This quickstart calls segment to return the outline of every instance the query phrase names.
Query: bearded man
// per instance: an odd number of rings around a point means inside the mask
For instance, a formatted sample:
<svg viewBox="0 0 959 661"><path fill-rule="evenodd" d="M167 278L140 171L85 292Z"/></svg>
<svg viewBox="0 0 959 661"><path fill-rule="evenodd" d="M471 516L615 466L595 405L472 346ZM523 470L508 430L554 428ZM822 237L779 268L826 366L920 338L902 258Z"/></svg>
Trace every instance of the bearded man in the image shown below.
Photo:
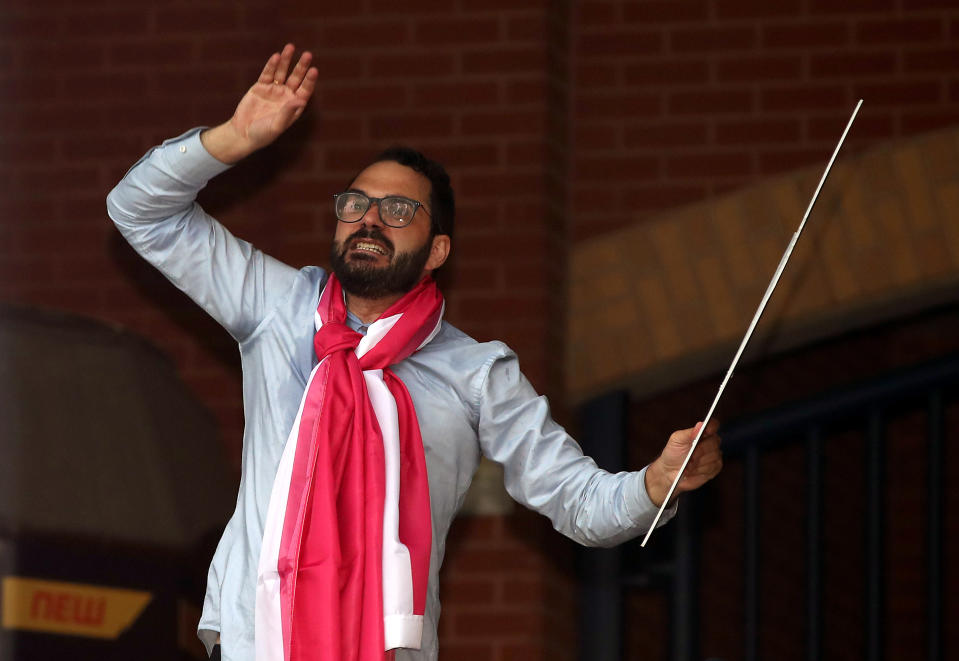
<svg viewBox="0 0 959 661"><path fill-rule="evenodd" d="M303 113L319 75L305 52L291 69L294 47L273 54L229 121L210 130L196 129L149 151L108 196L108 213L131 245L217 320L239 343L243 372L245 426L239 499L212 561L199 634L213 656L234 661L380 661L433 661L437 658L438 580L448 529L483 454L504 467L507 492L519 502L549 517L558 530L584 545L614 545L646 531L680 467L698 428L674 432L657 460L640 472L611 474L601 470L551 418L545 398L538 396L520 372L516 355L500 342L478 343L442 320L443 299L431 275L449 257L454 221L454 196L444 168L411 149L397 148L382 153L333 199L338 222L331 253L332 273L314 266L294 270L232 235L194 202L207 180L276 139ZM677 488L679 492L697 488L720 472L719 437L709 428Z"/></svg>

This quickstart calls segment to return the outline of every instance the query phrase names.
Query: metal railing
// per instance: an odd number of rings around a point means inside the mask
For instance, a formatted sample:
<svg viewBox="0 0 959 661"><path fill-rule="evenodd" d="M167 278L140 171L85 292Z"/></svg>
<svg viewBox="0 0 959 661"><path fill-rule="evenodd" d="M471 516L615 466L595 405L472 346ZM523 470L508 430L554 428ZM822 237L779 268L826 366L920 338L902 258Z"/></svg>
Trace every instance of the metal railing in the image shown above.
<svg viewBox="0 0 959 661"><path fill-rule="evenodd" d="M803 547L804 603L802 607L804 659L824 659L824 531L825 527L824 446L832 429L861 428L865 451L862 466L847 469L861 471L865 483L863 529L863 659L881 661L885 654L883 633L886 625L884 582L887 556L885 525L887 510L885 489L887 424L892 416L919 410L925 415L926 443L924 603L924 658L935 661L943 659L943 533L945 409L955 399L959 378L959 355L904 370L898 370L854 386L831 391L811 399L777 408L723 428L724 454L728 465L742 461L743 478L743 648L736 658L751 661L760 658L763 539L760 530L762 456L771 450L798 443L804 444L806 521ZM628 550L586 551L580 555L582 609L580 659L611 661L623 658L623 591L632 586L657 587L671 594L671 628L669 658L675 661L701 660L699 620L700 508L693 494L689 494L673 524L673 545L667 557L632 566ZM626 439L628 399L624 393L612 393L587 404L582 410L584 444L591 453L599 450L602 465L611 470L620 470Z"/></svg>

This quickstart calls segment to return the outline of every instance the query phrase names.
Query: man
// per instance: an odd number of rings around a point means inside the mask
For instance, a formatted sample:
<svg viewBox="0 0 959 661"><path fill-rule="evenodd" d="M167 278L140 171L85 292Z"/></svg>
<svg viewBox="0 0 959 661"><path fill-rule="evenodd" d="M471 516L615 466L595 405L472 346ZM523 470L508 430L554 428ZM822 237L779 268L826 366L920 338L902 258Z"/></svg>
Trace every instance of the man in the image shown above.
<svg viewBox="0 0 959 661"><path fill-rule="evenodd" d="M292 69L293 45L273 54L229 121L212 129L191 131L152 150L132 168L107 199L110 216L133 247L221 323L238 341L242 360L245 416L243 468L237 506L213 558L199 634L210 651L232 661L287 659L383 659L385 651L403 661L437 659L438 576L448 530L482 454L503 465L507 490L515 499L549 517L557 529L584 545L613 545L645 532L688 451L697 428L674 432L660 457L641 472L612 475L600 470L550 417L545 399L536 395L519 370L516 356L501 342L478 343L442 321L442 299L430 275L450 255L454 197L443 168L409 149L388 150L366 168L334 202L338 220L331 257L333 276L317 266L294 270L234 237L195 203L195 196L210 178L277 138L302 114L319 75L304 52ZM718 473L722 462L714 427L704 434L677 491L696 489Z"/></svg>

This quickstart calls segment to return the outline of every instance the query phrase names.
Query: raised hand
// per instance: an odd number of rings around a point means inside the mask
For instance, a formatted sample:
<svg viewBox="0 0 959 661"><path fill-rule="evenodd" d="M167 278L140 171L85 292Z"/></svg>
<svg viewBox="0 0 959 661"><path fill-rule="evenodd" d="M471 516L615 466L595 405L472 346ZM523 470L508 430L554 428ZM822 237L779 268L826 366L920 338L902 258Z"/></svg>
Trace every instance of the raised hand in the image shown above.
<svg viewBox="0 0 959 661"><path fill-rule="evenodd" d="M670 437L660 456L648 468L646 474L646 485L648 494L655 505L660 506L681 466L702 423L698 423L692 428L675 431ZM698 488L717 475L722 467L722 455L720 447L720 438L717 434L718 424L711 420L702 436L676 488L675 495Z"/></svg>
<svg viewBox="0 0 959 661"><path fill-rule="evenodd" d="M282 51L271 55L257 80L240 101L232 117L227 122L203 133L201 139L206 149L216 158L226 163L234 163L274 141L301 115L314 91L318 75L317 69L310 66L312 55L304 51L291 71L290 66L295 50L294 44L287 44Z"/></svg>

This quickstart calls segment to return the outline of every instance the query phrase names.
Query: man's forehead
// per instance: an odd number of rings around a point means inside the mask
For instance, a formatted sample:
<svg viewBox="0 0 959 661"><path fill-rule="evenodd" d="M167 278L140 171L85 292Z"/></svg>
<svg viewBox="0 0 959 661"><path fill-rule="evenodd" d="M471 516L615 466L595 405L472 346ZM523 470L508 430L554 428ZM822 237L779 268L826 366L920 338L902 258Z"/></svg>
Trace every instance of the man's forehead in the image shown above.
<svg viewBox="0 0 959 661"><path fill-rule="evenodd" d="M382 161L373 164L361 171L350 185L350 189L360 190L367 194L374 196L379 196L391 194L398 194L413 198L427 203L430 190L430 182L425 176L408 167L394 161Z"/></svg>

